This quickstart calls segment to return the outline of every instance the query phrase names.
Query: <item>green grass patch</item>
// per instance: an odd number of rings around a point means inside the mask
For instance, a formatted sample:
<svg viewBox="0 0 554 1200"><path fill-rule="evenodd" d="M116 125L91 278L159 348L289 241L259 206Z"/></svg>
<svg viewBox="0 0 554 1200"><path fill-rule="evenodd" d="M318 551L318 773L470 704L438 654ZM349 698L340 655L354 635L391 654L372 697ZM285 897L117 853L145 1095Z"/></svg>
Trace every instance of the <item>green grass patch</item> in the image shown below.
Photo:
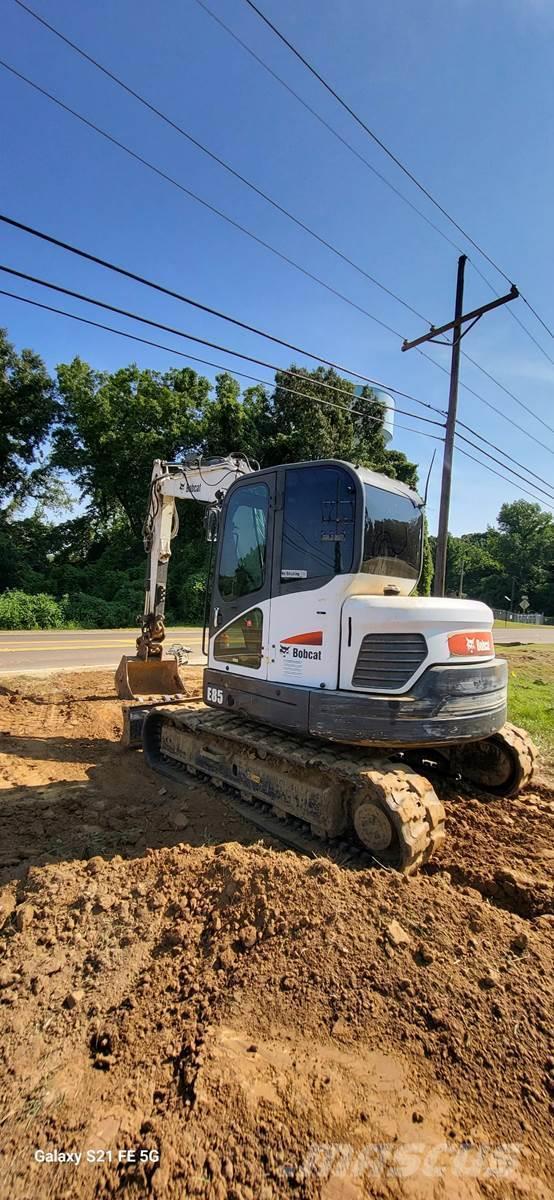
<svg viewBox="0 0 554 1200"><path fill-rule="evenodd" d="M499 655L507 658L509 666L508 705L508 717L511 722L526 729L544 754L554 758L554 643L544 645L498 646Z"/></svg>
<svg viewBox="0 0 554 1200"><path fill-rule="evenodd" d="M506 621L503 619L496 619L494 622L494 628L505 629L513 627L516 628L523 628L533 630L543 628L552 628L551 624L545 622L542 626L516 620L510 621L511 620Z"/></svg>

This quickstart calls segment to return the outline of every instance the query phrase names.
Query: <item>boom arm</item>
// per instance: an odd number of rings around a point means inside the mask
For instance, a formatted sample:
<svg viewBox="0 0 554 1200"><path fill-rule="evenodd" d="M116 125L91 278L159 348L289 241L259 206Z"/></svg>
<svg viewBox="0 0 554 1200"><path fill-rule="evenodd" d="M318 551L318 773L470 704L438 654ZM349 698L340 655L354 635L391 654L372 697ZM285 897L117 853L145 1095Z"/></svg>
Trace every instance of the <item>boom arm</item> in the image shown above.
<svg viewBox="0 0 554 1200"><path fill-rule="evenodd" d="M148 555L145 597L140 636L137 640L137 653L140 658L161 657L163 640L165 636L164 620L168 567L171 554L171 541L178 531L176 498L190 499L218 509L232 482L240 476L251 474L255 469L244 456L232 454L224 458L202 460L198 455L179 463L169 463L155 459L151 479L148 510L143 530L145 549Z"/></svg>

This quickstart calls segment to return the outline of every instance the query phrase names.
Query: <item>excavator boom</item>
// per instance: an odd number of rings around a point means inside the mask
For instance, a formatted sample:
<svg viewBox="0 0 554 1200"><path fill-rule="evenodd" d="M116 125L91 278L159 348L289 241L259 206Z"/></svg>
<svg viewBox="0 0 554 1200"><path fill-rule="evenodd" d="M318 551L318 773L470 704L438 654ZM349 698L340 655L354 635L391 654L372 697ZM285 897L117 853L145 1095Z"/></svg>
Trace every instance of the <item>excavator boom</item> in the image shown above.
<svg viewBox="0 0 554 1200"><path fill-rule="evenodd" d="M190 456L179 464L155 460L150 483L148 509L143 529L144 545L147 556L146 588L140 635L137 639L137 651L135 656L123 656L116 671L115 682L117 694L120 699L154 703L162 699L166 702L185 698L187 690L179 670L179 662L175 655L163 656L168 565L171 554L171 542L178 530L176 499L192 500L216 512L232 482L240 476L252 473L255 469L244 456L232 454L222 458L203 459L199 456Z"/></svg>

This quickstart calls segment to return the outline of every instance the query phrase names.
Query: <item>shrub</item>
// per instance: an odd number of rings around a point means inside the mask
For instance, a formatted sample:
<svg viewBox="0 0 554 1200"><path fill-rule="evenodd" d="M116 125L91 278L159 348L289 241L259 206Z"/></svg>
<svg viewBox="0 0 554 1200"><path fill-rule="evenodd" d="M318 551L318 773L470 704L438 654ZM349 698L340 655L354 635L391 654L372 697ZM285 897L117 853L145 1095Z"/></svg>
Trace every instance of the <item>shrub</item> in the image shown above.
<svg viewBox="0 0 554 1200"><path fill-rule="evenodd" d="M62 605L52 596L45 593L29 594L19 590L11 590L0 594L0 628L9 630L58 628L63 626L65 620Z"/></svg>
<svg viewBox="0 0 554 1200"><path fill-rule="evenodd" d="M77 592L63 598L62 609L65 621L86 628L111 628L135 624L136 612L132 603L119 600L108 601L100 597L81 592Z"/></svg>

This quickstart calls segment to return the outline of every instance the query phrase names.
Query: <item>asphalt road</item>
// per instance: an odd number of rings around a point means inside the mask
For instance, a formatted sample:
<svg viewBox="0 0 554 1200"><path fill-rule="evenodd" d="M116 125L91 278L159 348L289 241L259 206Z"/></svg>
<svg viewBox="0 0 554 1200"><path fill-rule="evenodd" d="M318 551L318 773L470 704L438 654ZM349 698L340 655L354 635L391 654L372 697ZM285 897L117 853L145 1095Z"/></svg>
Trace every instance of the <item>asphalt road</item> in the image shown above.
<svg viewBox="0 0 554 1200"><path fill-rule="evenodd" d="M494 628L494 639L496 644L511 643L554 644L554 625L545 626L531 625L510 627L509 621L507 626L502 625Z"/></svg>
<svg viewBox="0 0 554 1200"><path fill-rule="evenodd" d="M0 675L17 672L96 668L115 668L123 654L133 655L138 630L133 629L97 630L0 631ZM202 630L198 628L176 628L168 631L164 647L168 652L173 644L181 644L192 648L191 663L200 663L204 661L201 651Z"/></svg>
<svg viewBox="0 0 554 1200"><path fill-rule="evenodd" d="M133 629L114 630L30 631L0 631L0 675L21 672L95 668L115 668L123 654L133 655L137 630ZM494 629L495 642L500 645L505 642L554 643L554 627L531 626L514 628L507 626ZM180 628L168 630L165 645L166 652L177 642L192 648L191 662L200 664L205 661L201 652L202 631L198 628Z"/></svg>

